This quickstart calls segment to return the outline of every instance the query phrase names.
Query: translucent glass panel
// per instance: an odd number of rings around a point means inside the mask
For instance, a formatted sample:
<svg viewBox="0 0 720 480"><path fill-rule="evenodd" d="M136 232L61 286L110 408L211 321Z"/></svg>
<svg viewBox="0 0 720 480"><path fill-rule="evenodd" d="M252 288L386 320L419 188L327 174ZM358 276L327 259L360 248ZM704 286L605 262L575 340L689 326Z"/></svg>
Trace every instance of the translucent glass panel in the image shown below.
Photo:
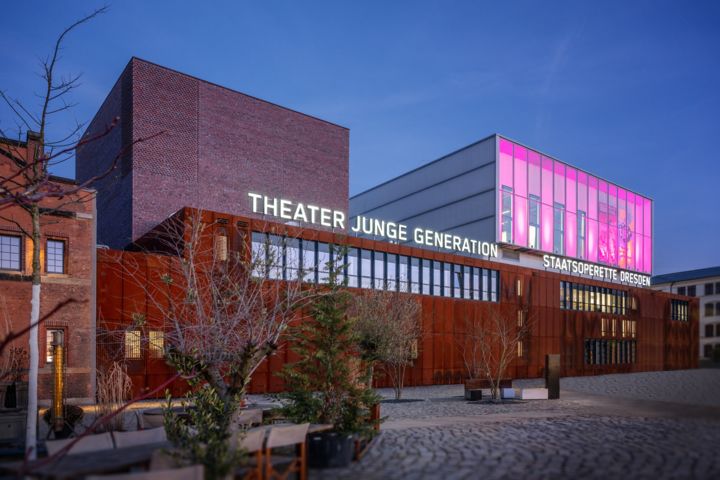
<svg viewBox="0 0 720 480"><path fill-rule="evenodd" d="M497 238L502 242L635 271L651 274L652 254L652 201L529 149L500 138L498 145L498 207Z"/></svg>

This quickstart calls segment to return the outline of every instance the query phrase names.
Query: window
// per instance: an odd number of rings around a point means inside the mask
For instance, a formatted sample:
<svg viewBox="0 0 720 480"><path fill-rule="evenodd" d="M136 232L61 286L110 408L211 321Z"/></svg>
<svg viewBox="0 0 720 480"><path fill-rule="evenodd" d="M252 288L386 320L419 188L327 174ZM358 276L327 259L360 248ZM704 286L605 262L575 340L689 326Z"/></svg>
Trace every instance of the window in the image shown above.
<svg viewBox="0 0 720 480"><path fill-rule="evenodd" d="M387 280L386 289L392 291L397 290L396 275L397 277L397 258L398 258L396 254L386 253L387 271Z"/></svg>
<svg viewBox="0 0 720 480"><path fill-rule="evenodd" d="M564 215L565 217L564 205L555 202L554 207L554 215L553 219L554 231L553 240L554 244L553 249L553 253L561 255L564 255Z"/></svg>
<svg viewBox="0 0 720 480"><path fill-rule="evenodd" d="M601 318L601 337L603 337L607 336L608 328L608 322L609 322L607 318Z"/></svg>
<svg viewBox="0 0 720 480"><path fill-rule="evenodd" d="M481 297L481 292L480 294L482 288L481 283L481 277L482 269L478 268L472 268L472 274L471 272L472 277L471 284L471 297L476 300L479 300Z"/></svg>
<svg viewBox="0 0 720 480"><path fill-rule="evenodd" d="M578 234L577 245L577 258L583 259L586 257L585 250L586 220L584 211L578 211L577 222L577 230Z"/></svg>
<svg viewBox="0 0 720 480"><path fill-rule="evenodd" d="M710 358L712 357L713 347L711 344L708 344L704 345L703 353L705 358Z"/></svg>
<svg viewBox="0 0 720 480"><path fill-rule="evenodd" d="M433 261L432 266L433 270L432 287L432 294L438 296L442 296L442 266L441 262L437 261Z"/></svg>
<svg viewBox="0 0 720 480"><path fill-rule="evenodd" d="M330 250L330 245L327 243L319 242L318 245L317 255L318 273L318 282L324 284L329 283L330 270L333 266L331 261Z"/></svg>
<svg viewBox="0 0 720 480"><path fill-rule="evenodd" d="M498 280L498 272L493 270L490 273L490 301L494 302L498 302L498 293L499 289Z"/></svg>
<svg viewBox="0 0 720 480"><path fill-rule="evenodd" d="M706 317L713 316L715 315L715 311L714 307L715 307L714 303L710 302L705 304L705 310L704 314Z"/></svg>
<svg viewBox="0 0 720 480"><path fill-rule="evenodd" d="M266 264L269 279L279 280L283 278L284 252L284 238L280 236L271 234L268 237L266 252L267 253Z"/></svg>
<svg viewBox="0 0 720 480"><path fill-rule="evenodd" d="M379 251L340 247L336 245L309 240L288 238L280 235L253 232L252 237L253 275L259 278L271 280L298 280L302 275L303 281L325 283L329 282L330 268L337 267L337 283L351 287L408 292L412 293L497 302L499 291L499 272L465 265L447 263ZM133 345L135 339L134 334L131 330L125 337L128 355L136 355ZM150 349L148 355L154 355Z"/></svg>
<svg viewBox="0 0 720 480"><path fill-rule="evenodd" d="M132 360L136 360L141 359L141 334L140 330L129 330L125 332L124 336L125 354L125 359Z"/></svg>
<svg viewBox="0 0 720 480"><path fill-rule="evenodd" d="M451 270L451 264L443 262L442 265L443 276L442 277L442 287L443 291L442 295L448 297L452 297Z"/></svg>
<svg viewBox="0 0 720 480"><path fill-rule="evenodd" d="M709 324L705 326L705 337L709 338L714 336L714 326L711 324Z"/></svg>
<svg viewBox="0 0 720 480"><path fill-rule="evenodd" d="M636 340L608 340L586 339L584 343L585 347L585 363L591 365L604 365L628 363L635 363L636 359Z"/></svg>
<svg viewBox="0 0 720 480"><path fill-rule="evenodd" d="M501 242L508 243L512 243L512 192L512 188L503 185L502 190L502 215Z"/></svg>
<svg viewBox="0 0 720 480"><path fill-rule="evenodd" d="M540 249L540 197L531 194L529 197L529 233L528 244L529 248L536 249Z"/></svg>
<svg viewBox="0 0 720 480"><path fill-rule="evenodd" d="M686 287L682 286L684 287L678 287L677 292L678 295L682 295L685 296L686 294Z"/></svg>
<svg viewBox="0 0 720 480"><path fill-rule="evenodd" d="M372 252L369 250L361 250L361 260L360 264L361 286L363 288L372 288Z"/></svg>
<svg viewBox="0 0 720 480"><path fill-rule="evenodd" d="M149 333L148 343L149 349L149 354L150 358L163 358L165 353L164 348L164 332L162 331L151 330Z"/></svg>
<svg viewBox="0 0 720 480"><path fill-rule="evenodd" d="M13 270L21 270L21 239L19 236L5 235L0 235L0 269Z"/></svg>
<svg viewBox="0 0 720 480"><path fill-rule="evenodd" d="M60 337L60 341L62 341L64 337L64 329L54 328L46 328L46 363L52 363L54 355L54 342L55 340L54 335L57 333Z"/></svg>
<svg viewBox="0 0 720 480"><path fill-rule="evenodd" d="M521 339L517 344L517 356L520 358L524 356L524 347L523 342Z"/></svg>
<svg viewBox="0 0 720 480"><path fill-rule="evenodd" d="M708 296L714 294L714 284L712 283L708 283L704 285L704 295Z"/></svg>
<svg viewBox="0 0 720 480"><path fill-rule="evenodd" d="M458 298L463 298L463 290L464 282L463 278L462 266L458 265L451 265L452 270L453 290L453 297Z"/></svg>
<svg viewBox="0 0 720 480"><path fill-rule="evenodd" d="M374 256L374 273L373 271L374 279L374 289L386 289L385 268L385 252L373 252Z"/></svg>
<svg viewBox="0 0 720 480"><path fill-rule="evenodd" d="M300 267L300 240L295 238L285 239L285 279L294 281L298 279Z"/></svg>
<svg viewBox="0 0 720 480"><path fill-rule="evenodd" d="M694 285L687 287L687 295L693 297L697 296L696 295L696 286Z"/></svg>
<svg viewBox="0 0 720 480"><path fill-rule="evenodd" d="M47 240L46 247L46 273L52 273L63 274L65 271L65 242L61 240Z"/></svg>
<svg viewBox="0 0 720 480"><path fill-rule="evenodd" d="M419 293L419 259L415 258L412 259L413 262L411 266L411 258L404 256L399 256L399 272L398 274L399 290L403 292L413 291L413 293Z"/></svg>
<svg viewBox="0 0 720 480"><path fill-rule="evenodd" d="M316 282L317 252L317 241L301 240L302 269L304 276L303 280L312 283Z"/></svg>
<svg viewBox="0 0 720 480"><path fill-rule="evenodd" d="M716 282L715 285L715 290L716 294L720 294L720 282Z"/></svg>
<svg viewBox="0 0 720 480"><path fill-rule="evenodd" d="M671 319L674 320L684 321L688 321L689 317L688 316L689 303L686 301L676 300L674 298L671 302Z"/></svg>
<svg viewBox="0 0 720 480"><path fill-rule="evenodd" d="M267 264L266 253L266 235L262 233L253 232L252 235L251 252L252 250L251 259L253 276L259 278L264 278Z"/></svg>
<svg viewBox="0 0 720 480"><path fill-rule="evenodd" d="M468 266L458 266L457 268L463 268L463 298L467 299L471 299L475 298L472 291L472 272L473 268Z"/></svg>
<svg viewBox="0 0 720 480"><path fill-rule="evenodd" d="M422 294L428 295L431 294L431 273L432 269L431 260L422 259L421 277L422 287Z"/></svg>
<svg viewBox="0 0 720 480"><path fill-rule="evenodd" d="M214 238L214 251L215 259L222 262L227 261L228 257L228 239L224 231L220 231ZM50 249L49 240L48 242L48 256ZM49 266L48 268L48 272L50 272Z"/></svg>
<svg viewBox="0 0 720 480"><path fill-rule="evenodd" d="M358 273L359 259L359 250L356 248L348 248L347 263L346 271L347 279L347 285L350 287L358 287L359 285Z"/></svg>

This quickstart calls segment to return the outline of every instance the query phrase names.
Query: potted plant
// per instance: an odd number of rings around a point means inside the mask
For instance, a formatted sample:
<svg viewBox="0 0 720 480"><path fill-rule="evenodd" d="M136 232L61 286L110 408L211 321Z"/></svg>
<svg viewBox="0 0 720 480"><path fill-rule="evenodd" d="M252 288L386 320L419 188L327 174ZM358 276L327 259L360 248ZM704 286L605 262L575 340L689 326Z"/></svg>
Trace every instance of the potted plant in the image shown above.
<svg viewBox="0 0 720 480"><path fill-rule="evenodd" d="M371 418L371 407L380 400L368 383L366 376L362 371L354 334L352 321L348 313L352 298L351 294L341 289L337 279L338 268L329 261L327 290L311 305L311 317L293 328L291 332L293 349L301 360L287 366L280 374L285 381L287 392L279 396L286 402L282 412L289 419L297 423L332 424L331 431L316 433L308 435L308 465L317 468L348 466L353 457L356 439L371 437L375 432ZM335 258L344 258L341 254Z"/></svg>

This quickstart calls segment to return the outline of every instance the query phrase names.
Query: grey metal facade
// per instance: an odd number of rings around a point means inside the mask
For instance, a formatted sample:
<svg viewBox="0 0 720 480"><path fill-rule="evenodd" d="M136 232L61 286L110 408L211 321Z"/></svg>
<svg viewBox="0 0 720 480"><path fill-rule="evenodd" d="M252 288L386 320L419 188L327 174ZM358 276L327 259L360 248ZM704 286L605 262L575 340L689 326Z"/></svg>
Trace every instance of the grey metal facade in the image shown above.
<svg viewBox="0 0 720 480"><path fill-rule="evenodd" d="M490 242L495 242L496 210L496 150L497 136L493 135L354 196L350 198L350 225L354 224L355 217L359 215L406 224L409 228L420 227Z"/></svg>

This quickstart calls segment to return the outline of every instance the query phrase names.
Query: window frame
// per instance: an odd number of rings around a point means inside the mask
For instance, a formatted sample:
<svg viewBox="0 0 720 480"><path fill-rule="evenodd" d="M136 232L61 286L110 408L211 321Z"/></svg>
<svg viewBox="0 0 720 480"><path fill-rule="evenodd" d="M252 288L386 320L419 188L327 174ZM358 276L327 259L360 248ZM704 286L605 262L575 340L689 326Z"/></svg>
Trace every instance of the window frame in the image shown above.
<svg viewBox="0 0 720 480"><path fill-rule="evenodd" d="M6 232L2 232L0 235L0 246L4 237L18 240L18 268L14 268L8 267L9 268L2 267L2 253L0 253L0 270L4 271L15 272L22 272L24 269L24 242L23 236L19 234ZM12 262L12 258L8 261Z"/></svg>
<svg viewBox="0 0 720 480"><path fill-rule="evenodd" d="M513 188L503 185L501 189L501 233L500 238L501 242L511 244L513 243ZM506 201L508 205L506 209Z"/></svg>
<svg viewBox="0 0 720 480"><path fill-rule="evenodd" d="M132 328L123 330L123 361L143 361L143 348L142 344L143 338L143 334L142 329L136 328ZM134 334L132 333L136 333L138 338L137 342L138 346L137 350L138 352L138 356L128 356L128 346L129 334Z"/></svg>
<svg viewBox="0 0 720 480"><path fill-rule="evenodd" d="M45 241L45 264L44 266L46 274L61 275L67 274L67 254L68 250L67 245L68 243L66 239L59 238L55 237L48 237ZM62 245L62 272L52 271L49 270L50 258L50 242L58 243Z"/></svg>
<svg viewBox="0 0 720 480"><path fill-rule="evenodd" d="M559 255L565 255L565 245L564 241L565 237L565 205L558 202L554 202L553 207L553 253Z"/></svg>

